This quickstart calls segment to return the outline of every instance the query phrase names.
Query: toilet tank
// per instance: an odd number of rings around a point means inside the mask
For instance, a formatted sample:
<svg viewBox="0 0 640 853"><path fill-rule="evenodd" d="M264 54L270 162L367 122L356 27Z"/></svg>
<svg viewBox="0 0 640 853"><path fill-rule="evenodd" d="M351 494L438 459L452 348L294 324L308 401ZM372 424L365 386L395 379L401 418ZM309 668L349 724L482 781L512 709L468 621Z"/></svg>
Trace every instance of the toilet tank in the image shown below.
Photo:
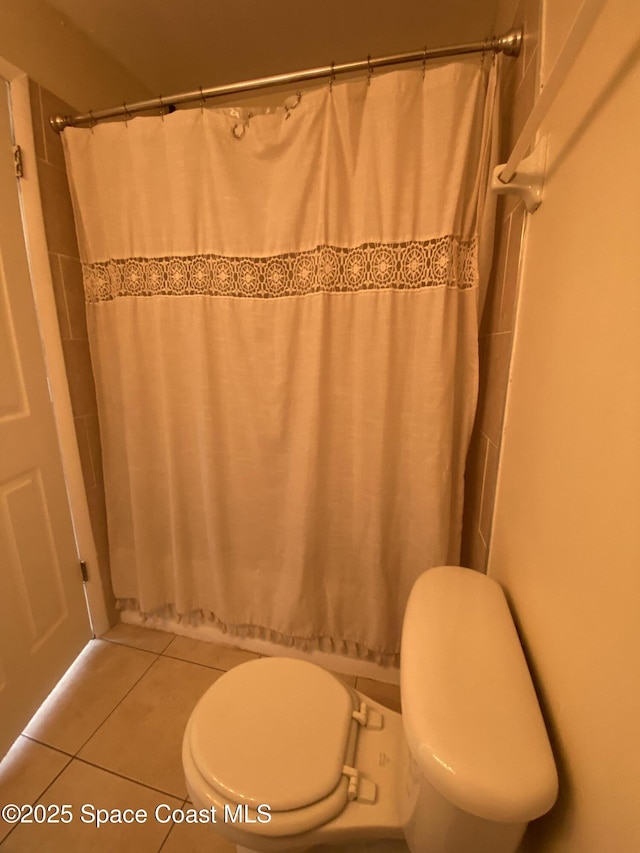
<svg viewBox="0 0 640 853"><path fill-rule="evenodd" d="M498 823L523 824L547 812L557 797L557 773L546 730L523 651L501 586L485 575L462 567L446 566L428 570L415 583L408 601L403 628L401 654L401 693L405 736L418 773L450 804L473 816Z"/></svg>

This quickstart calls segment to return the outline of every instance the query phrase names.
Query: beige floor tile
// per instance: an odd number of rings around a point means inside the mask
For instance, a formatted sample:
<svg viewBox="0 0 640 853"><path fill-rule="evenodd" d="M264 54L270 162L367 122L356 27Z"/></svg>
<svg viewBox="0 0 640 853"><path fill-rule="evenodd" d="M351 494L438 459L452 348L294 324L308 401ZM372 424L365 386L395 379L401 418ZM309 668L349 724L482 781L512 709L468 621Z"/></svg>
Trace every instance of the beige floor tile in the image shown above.
<svg viewBox="0 0 640 853"><path fill-rule="evenodd" d="M173 634L126 623L118 623L105 634L102 639L159 654L163 652L173 638Z"/></svg>
<svg viewBox="0 0 640 853"><path fill-rule="evenodd" d="M182 807L180 801L74 759L39 800L43 804L69 805L73 818L69 823L49 824L24 824L16 828L2 844L2 853L26 853L31 850L40 853L114 853L157 853L171 826L155 819L155 807L165 803L171 810ZM96 809L144 809L147 815L145 823L122 824L109 822L99 827L82 821L82 807L88 805ZM165 809L161 815L171 813Z"/></svg>
<svg viewBox="0 0 640 853"><path fill-rule="evenodd" d="M69 756L21 736L0 764L0 804L23 804L34 803L47 787L64 768L70 760ZM14 827L0 819L0 842Z"/></svg>
<svg viewBox="0 0 640 853"><path fill-rule="evenodd" d="M400 690L399 686L386 683L363 677L357 677L357 689L366 695L378 702L393 710L401 712Z"/></svg>
<svg viewBox="0 0 640 853"><path fill-rule="evenodd" d="M134 780L182 798L187 797L181 761L181 747L184 730L189 716L197 701L222 673L209 668L161 656L80 752L80 757Z"/></svg>
<svg viewBox="0 0 640 853"><path fill-rule="evenodd" d="M162 848L162 853L235 853L236 849L235 845L223 838L214 830L210 824L182 824L175 824ZM194 808L187 804L184 808Z"/></svg>
<svg viewBox="0 0 640 853"><path fill-rule="evenodd" d="M239 664L252 660L258 659L260 655L237 648L198 640L182 636L176 636L165 650L164 655L226 671Z"/></svg>
<svg viewBox="0 0 640 853"><path fill-rule="evenodd" d="M152 664L155 658L146 652L98 640L92 640L25 729L25 734L37 740L74 755L103 722L127 693Z"/></svg>

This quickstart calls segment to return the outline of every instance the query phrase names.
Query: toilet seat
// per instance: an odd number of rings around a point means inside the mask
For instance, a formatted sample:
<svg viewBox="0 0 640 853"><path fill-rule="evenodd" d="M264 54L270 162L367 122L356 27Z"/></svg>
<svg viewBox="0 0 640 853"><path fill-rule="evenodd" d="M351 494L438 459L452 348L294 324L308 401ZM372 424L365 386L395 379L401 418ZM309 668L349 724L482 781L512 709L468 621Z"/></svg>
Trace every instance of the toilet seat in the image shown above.
<svg viewBox="0 0 640 853"><path fill-rule="evenodd" d="M197 784L214 804L227 805L233 814L239 805L257 822L243 822L243 830L263 835L290 835L315 829L338 815L353 796L352 777L358 730L359 697L327 670L306 662L283 658L270 658L246 663L227 672L204 695L195 708L185 735L184 753L193 769L197 771ZM271 820L267 823L257 819L257 807L262 804L270 807Z"/></svg>

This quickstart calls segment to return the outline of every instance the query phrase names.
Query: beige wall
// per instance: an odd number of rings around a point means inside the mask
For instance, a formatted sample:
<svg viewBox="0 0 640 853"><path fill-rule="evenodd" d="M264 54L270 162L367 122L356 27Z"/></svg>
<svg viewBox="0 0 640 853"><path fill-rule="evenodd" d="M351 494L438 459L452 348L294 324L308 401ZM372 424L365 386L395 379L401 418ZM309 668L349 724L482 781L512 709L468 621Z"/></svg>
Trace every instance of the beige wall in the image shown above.
<svg viewBox="0 0 640 853"><path fill-rule="evenodd" d="M512 197L500 196L498 200L494 257L480 329L479 347L480 377L477 413L467 459L465 478L465 501L461 558L463 565L482 571L486 569L502 436L503 418L511 354L519 275L520 251L526 216L523 203ZM517 60L504 58L501 82L501 163L507 159L537 96L540 58L538 46L540 23L540 0L521 0L514 15L513 0L504 0L499 6L495 32L503 32L511 26L523 26L525 34L523 50Z"/></svg>
<svg viewBox="0 0 640 853"><path fill-rule="evenodd" d="M0 0L0 56L19 68L39 84L46 87L81 112L109 107L116 103L148 97L150 93L143 85L121 66L110 58L42 0Z"/></svg>
<svg viewBox="0 0 640 853"><path fill-rule="evenodd" d="M636 853L640 848L640 681L637 674L640 657L640 255L640 170L637 163L640 134L640 7L636 0L610 0L544 126L551 146L542 206L529 220L488 571L507 589L536 680L552 735L560 772L560 800L551 813L531 826L524 849L531 851L581 853ZM542 37L557 46L571 19L556 4L547 3Z"/></svg>

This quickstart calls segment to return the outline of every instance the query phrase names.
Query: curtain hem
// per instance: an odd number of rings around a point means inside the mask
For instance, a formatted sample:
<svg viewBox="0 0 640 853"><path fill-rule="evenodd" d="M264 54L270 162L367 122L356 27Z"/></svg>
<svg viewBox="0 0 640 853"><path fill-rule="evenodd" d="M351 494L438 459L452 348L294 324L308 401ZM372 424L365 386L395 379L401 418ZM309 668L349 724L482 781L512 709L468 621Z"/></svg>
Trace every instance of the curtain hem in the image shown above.
<svg viewBox="0 0 640 853"><path fill-rule="evenodd" d="M388 652L372 649L358 642L327 637L303 637L288 635L260 625L228 623L216 616L213 612L200 609L181 614L174 604L165 604L150 612L142 611L137 599L116 599L116 608L120 611L133 611L139 613L144 622L155 618L174 619L179 623L195 626L202 625L212 626L233 637L264 640L275 644L305 652L318 651L352 657L376 663L386 667L399 667L400 657L399 652Z"/></svg>

